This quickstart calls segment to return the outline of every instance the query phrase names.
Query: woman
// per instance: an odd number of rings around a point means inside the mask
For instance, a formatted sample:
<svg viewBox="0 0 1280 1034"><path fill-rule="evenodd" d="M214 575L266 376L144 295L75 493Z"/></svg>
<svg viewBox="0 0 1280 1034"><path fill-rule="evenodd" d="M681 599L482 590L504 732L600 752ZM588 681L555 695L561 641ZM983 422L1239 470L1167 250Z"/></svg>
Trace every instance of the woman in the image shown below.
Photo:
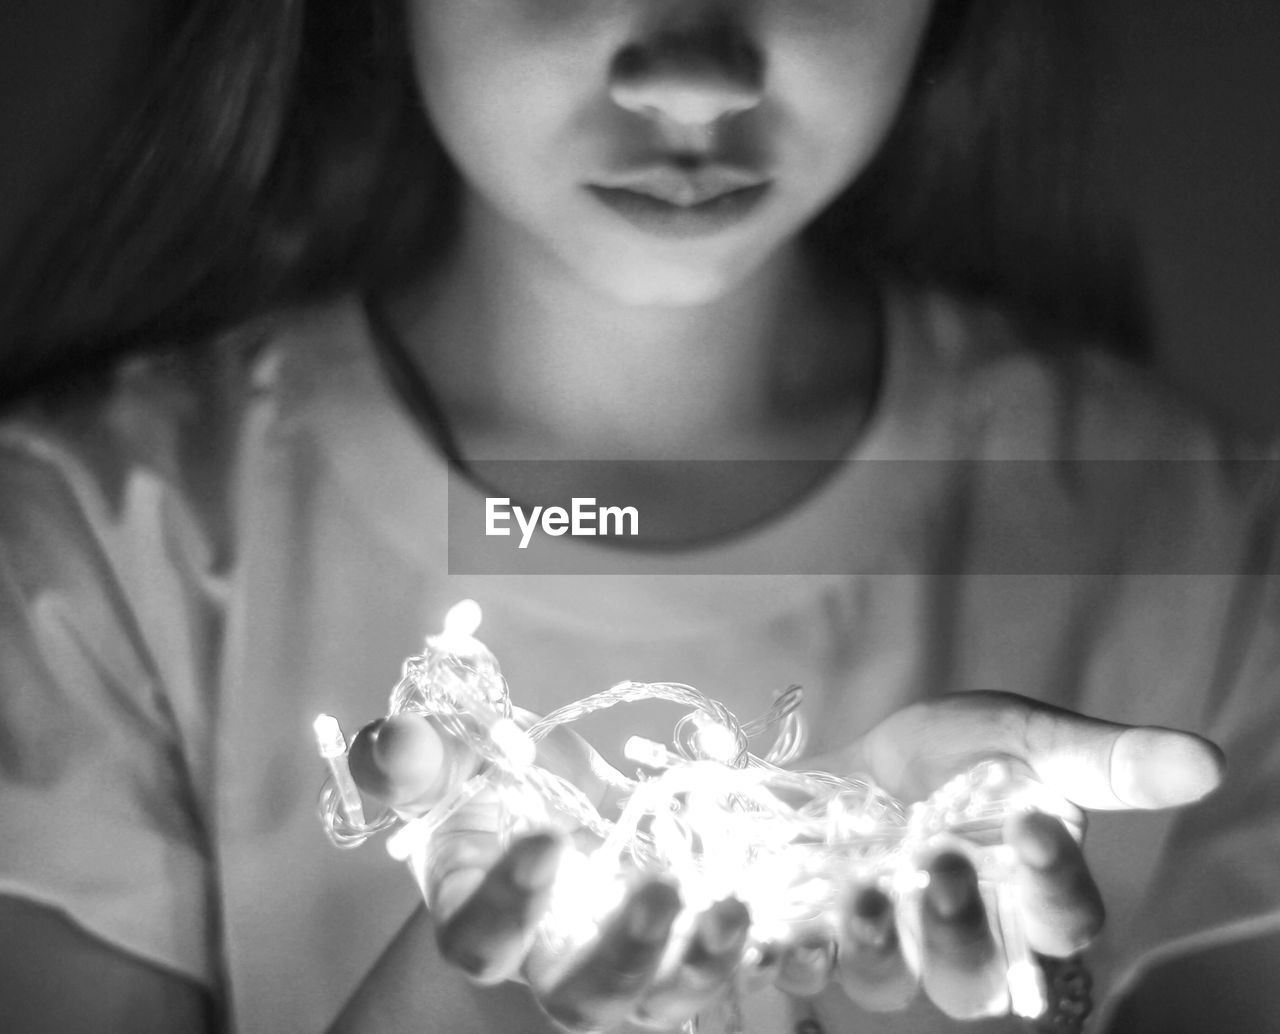
<svg viewBox="0 0 1280 1034"><path fill-rule="evenodd" d="M474 989L433 951L493 978L515 974L554 843L533 838L502 859L484 827L460 830L464 865L436 873L433 917L412 909L413 886L373 852L341 857L316 844L314 763L299 736L319 709L355 723L376 712L377 684L455 597L478 595L520 704L541 711L622 678L680 678L752 713L788 681L806 684L817 752L919 794L974 755L1017 752L1083 807L1158 807L1195 801L1219 781L1217 751L1194 735L1100 724L1060 710L1200 730L1257 762L1224 808L1141 824L1130 868L1104 825L1092 865L1125 918L1098 948L1102 976L1150 947L1275 904L1265 879L1252 903L1177 885L1186 872L1239 880L1238 851L1218 860L1207 846L1218 823L1245 839L1266 835L1268 758L1247 736L1272 722L1257 694L1274 655L1274 488L1265 467L1222 463L1251 453L1214 435L1119 366L1073 343L1131 326L1124 285L1076 198L1048 178L1073 152L1062 5L1023 2L583 3L423 2L383 10L353 41L340 6L310 8L300 56L296 6L198 8L186 30L209 62L185 66L180 38L143 164L106 175L84 209L124 256L104 268L91 254L50 294L24 289L11 318L33 355L75 338L110 346L143 333L184 336L258 309L267 314L207 343L115 365L108 383L74 388L16 413L5 438L6 676L19 759L4 804L30 835L7 847L4 867L37 972L59 972L66 950L108 969L95 998L145 1004L162 1028L228 1021L242 1029L533 1028L527 988ZM858 986L825 942L791 954L779 984L752 1016L842 1028L902 1022L924 1029L999 1007L970 870L945 855L932 862L933 945L915 1001L896 1019L911 987ZM607 489L634 501L651 530L638 550L565 543L542 577L517 576L490 555L459 555L445 487L452 469L457 493L522 498ZM644 885L583 965L566 976L528 977L557 1020L590 1030L651 1007L675 904L668 887ZM1069 955L1102 921L1090 868L1062 826L1031 820L1010 831L1021 860L1026 922L1040 951ZM1201 863L1152 878L1178 905L1158 914L1141 900L1148 867L1184 843ZM59 1029L103 1020L58 981ZM363 291L292 311L282 303L357 282ZM186 117L211 103L224 134L194 133ZM1099 459L1128 459L1139 477L1116 485ZM345 113L323 102L370 75ZM582 482L581 459L606 460L604 482ZM770 461L768 477L743 477L738 460ZM721 463L714 480L668 459ZM980 686L1030 693L1038 700L966 693ZM1167 574L1202 574L1175 596ZM838 972L851 997L817 990ZM606 751L617 728L587 732Z"/></svg>

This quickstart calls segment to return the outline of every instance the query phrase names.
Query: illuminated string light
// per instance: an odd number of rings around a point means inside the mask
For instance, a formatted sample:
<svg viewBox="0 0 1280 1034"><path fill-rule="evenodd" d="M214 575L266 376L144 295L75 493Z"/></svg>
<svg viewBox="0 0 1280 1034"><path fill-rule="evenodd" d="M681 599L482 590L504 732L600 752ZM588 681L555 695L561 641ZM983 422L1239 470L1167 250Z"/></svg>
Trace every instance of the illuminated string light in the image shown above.
<svg viewBox="0 0 1280 1034"><path fill-rule="evenodd" d="M347 761L347 744L337 719L330 715L322 714L315 719L313 726L319 752L329 768L331 782L344 810L352 823L362 826L364 818L360 793L351 775Z"/></svg>
<svg viewBox="0 0 1280 1034"><path fill-rule="evenodd" d="M677 879L688 914L733 895L749 908L755 945L784 940L791 929L835 914L852 880L875 881L899 900L905 956L919 967L919 924L916 903L929 881L920 861L944 847L962 851L973 863L994 932L1005 953L1009 1002L1019 1015L1037 1016L1047 1007L1044 981L1019 922L1012 895L1013 850L1003 843L1003 822L1014 811L1036 809L1058 815L1079 836L1079 814L1014 758L993 758L956 777L924 801L907 808L866 779L783 769L803 748L799 687L788 687L762 717L742 724L724 705L683 684L625 682L561 708L523 729L514 720L508 688L496 658L478 638L480 607L468 599L450 608L441 633L427 638L423 654L408 658L390 698L388 716L361 730L351 748L372 728L418 716L443 735L421 737L441 758L405 769L445 773L443 790L421 798L386 786L386 772L369 773L379 754L371 749L349 770L342 731L328 715L316 720L318 744L331 773L321 795L321 819L333 842L350 847L380 831L394 830L386 846L393 855L422 867L433 831L482 789L499 800L504 834L550 825L586 828L599 839L594 850L565 849L540 935L565 951L590 939L625 893L626 873L637 869ZM635 736L626 741L625 756L645 768L615 820L602 816L579 789L536 763L537 743L553 729L619 704L657 699L690 708L674 727L671 747ZM366 821L359 790L386 806ZM760 756L750 751L751 742L767 732L775 734L771 747Z"/></svg>
<svg viewBox="0 0 1280 1034"><path fill-rule="evenodd" d="M735 731L717 721L708 718L700 712L693 718L696 729L696 743L699 753L708 758L726 765L732 764L740 749L739 736Z"/></svg>
<svg viewBox="0 0 1280 1034"><path fill-rule="evenodd" d="M482 620L482 612L478 603L471 599L464 599L453 605L445 616L443 624L443 635L451 637L472 638L478 630Z"/></svg>

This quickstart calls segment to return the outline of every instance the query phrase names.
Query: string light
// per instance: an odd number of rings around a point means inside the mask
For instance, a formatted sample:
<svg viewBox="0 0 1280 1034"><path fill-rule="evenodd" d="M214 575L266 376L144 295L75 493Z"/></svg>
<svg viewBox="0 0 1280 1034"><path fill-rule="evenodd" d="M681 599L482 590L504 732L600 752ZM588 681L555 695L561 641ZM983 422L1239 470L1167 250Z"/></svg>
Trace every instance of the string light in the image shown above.
<svg viewBox="0 0 1280 1034"><path fill-rule="evenodd" d="M1037 1017L1047 1007L1044 980L1026 941L1013 900L1013 852L1003 841L1003 821L1014 811L1036 809L1060 816L1079 837L1079 814L1014 758L993 758L954 778L926 800L907 808L866 778L787 770L803 748L799 687L785 689L765 715L743 724L722 704L684 684L625 682L554 711L523 730L514 719L507 685L495 655L475 637L482 617L478 604L466 599L449 610L441 633L427 638L423 654L407 659L385 717L360 730L348 751L336 720L324 714L315 721L318 744L331 773L321 793L321 821L333 842L345 848L389 829L388 851L422 867L433 831L482 790L500 802L501 836L550 825L585 829L596 835L595 849L566 848L539 935L565 951L590 939L624 895L628 871L661 873L676 879L689 914L732 895L749 907L755 945L775 943L797 927L834 914L853 880L876 882L897 898L907 961L918 968L920 956L918 900L929 880L921 862L944 848L960 851L973 862L994 935L1004 952L1009 1003L1017 1014ZM626 742L625 755L642 767L617 818L605 818L576 786L537 764L537 743L554 729L603 709L644 700L664 700L690 708L675 726L670 747L634 735ZM390 772L378 737L403 737L417 755L401 770ZM367 820L356 786L383 809ZM763 754L751 753L751 742L771 731L774 742Z"/></svg>
<svg viewBox="0 0 1280 1034"><path fill-rule="evenodd" d="M365 822L359 790L351 775L347 760L347 745L339 724L333 716L323 714L316 717L313 727L320 755L326 761L335 793L350 821L357 826Z"/></svg>

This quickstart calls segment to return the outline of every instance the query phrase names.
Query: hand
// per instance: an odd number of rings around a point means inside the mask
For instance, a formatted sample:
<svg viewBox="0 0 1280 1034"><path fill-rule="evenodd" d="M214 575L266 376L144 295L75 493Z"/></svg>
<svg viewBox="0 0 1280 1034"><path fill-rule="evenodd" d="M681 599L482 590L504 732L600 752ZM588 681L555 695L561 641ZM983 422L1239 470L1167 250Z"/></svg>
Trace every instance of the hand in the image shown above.
<svg viewBox="0 0 1280 1034"><path fill-rule="evenodd" d="M1220 783L1223 757L1216 746L1193 734L1157 728L1123 726L1079 715L1011 694L973 691L915 704L895 713L845 750L803 762L805 768L870 775L889 792L906 801L920 800L954 776L991 755L1008 755L1026 762L1041 781L1081 808L1110 810L1174 808L1200 799ZM920 986L943 1012L960 1019L1002 1013L1008 1006L1004 977L971 864L959 854L944 851L926 862L930 880L920 906L920 977L905 962L899 932L902 919L884 892L872 886L853 887L831 947L824 953L809 950L805 966L789 955L790 981L810 993L834 976L854 1001L869 1009L883 1011L904 1007ZM1011 817L1004 833L1015 854L1014 893L1032 950L1047 956L1068 956L1082 949L1098 933L1104 918L1102 899L1079 846L1060 819L1035 812Z"/></svg>
<svg viewBox="0 0 1280 1034"><path fill-rule="evenodd" d="M749 922L746 908L735 900L724 901L678 923L681 901L674 885L658 878L637 879L591 941L564 955L539 938L538 925L547 907L563 851L588 834L570 829L539 831L518 838L504 850L499 836L500 806L495 795L486 791L450 817L432 837L429 850L416 864L443 956L482 984L517 978L526 982L550 1017L574 1032L606 1029L628 1019L658 1029L671 1029L721 995L742 958ZM628 784L577 735L558 728L539 744L538 764L572 782L605 814L612 813Z"/></svg>

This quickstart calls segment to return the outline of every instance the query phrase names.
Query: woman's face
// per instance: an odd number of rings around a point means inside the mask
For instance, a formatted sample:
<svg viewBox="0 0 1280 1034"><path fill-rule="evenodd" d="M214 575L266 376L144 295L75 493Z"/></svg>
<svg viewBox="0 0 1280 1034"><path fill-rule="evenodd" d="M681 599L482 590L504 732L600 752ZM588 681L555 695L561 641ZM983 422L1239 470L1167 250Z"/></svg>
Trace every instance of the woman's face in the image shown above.
<svg viewBox="0 0 1280 1034"><path fill-rule="evenodd" d="M468 186L469 223L516 256L546 261L619 300L633 304L688 305L713 300L740 284L794 236L865 168L884 137L903 98L933 0L409 0L413 55L431 122Z"/></svg>

